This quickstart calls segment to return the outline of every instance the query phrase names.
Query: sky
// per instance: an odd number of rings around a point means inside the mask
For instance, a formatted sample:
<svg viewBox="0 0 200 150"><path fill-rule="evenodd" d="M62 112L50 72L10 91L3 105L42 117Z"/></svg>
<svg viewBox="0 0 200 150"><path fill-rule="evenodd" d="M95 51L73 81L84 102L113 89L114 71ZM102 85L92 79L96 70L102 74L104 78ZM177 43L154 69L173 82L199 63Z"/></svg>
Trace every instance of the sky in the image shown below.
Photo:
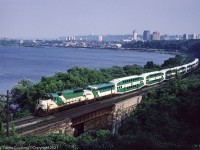
<svg viewBox="0 0 200 150"><path fill-rule="evenodd" d="M178 34L182 35L184 33L188 34L192 33L196 33L200 34L200 12L199 8L200 4L200 0L0 0L0 38L4 37L13 38L57 38L61 36L65 36L88 35L92 33L96 35L107 35L132 34L132 30L136 30L138 34L142 34L144 30L158 31L162 34Z"/></svg>

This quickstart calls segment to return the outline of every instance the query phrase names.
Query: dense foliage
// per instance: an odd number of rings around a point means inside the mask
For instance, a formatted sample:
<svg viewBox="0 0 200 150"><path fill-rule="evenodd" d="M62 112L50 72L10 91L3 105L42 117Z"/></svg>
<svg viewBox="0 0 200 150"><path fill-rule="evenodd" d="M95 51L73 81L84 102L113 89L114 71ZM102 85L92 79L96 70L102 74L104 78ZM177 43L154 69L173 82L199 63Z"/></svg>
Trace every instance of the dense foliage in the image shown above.
<svg viewBox="0 0 200 150"><path fill-rule="evenodd" d="M179 40L169 41L165 40L159 41L148 41L144 42L140 41L136 42L131 42L123 44L122 47L131 49L132 48L136 48L137 50L137 48L141 49L139 48L150 49L160 49L173 51L178 50L184 52L191 52L189 51L194 50L194 45L199 44L200 42L200 40L198 39L196 40Z"/></svg>
<svg viewBox="0 0 200 150"><path fill-rule="evenodd" d="M115 148L116 143L117 139L118 139L116 135L111 134L109 131L104 130L100 130L98 131L92 131L85 133L80 136L76 138L71 136L60 134L53 134L38 136L34 135L30 135L25 137L16 136L16 135L9 138L1 138L0 136L0 147L8 146L17 148L24 147L38 149L42 149L42 147L46 147L46 149L50 149L69 150L110 150Z"/></svg>

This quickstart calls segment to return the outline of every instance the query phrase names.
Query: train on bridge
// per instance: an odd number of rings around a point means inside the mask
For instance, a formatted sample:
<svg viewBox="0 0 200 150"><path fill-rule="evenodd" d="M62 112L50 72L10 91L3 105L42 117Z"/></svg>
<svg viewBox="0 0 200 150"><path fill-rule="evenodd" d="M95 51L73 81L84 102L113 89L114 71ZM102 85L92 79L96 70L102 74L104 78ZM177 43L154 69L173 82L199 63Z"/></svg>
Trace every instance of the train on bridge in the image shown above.
<svg viewBox="0 0 200 150"><path fill-rule="evenodd" d="M96 85L90 85L85 88L81 88L70 90L64 90L60 92L45 94L42 98L38 100L36 110L36 115L41 116L47 115L53 113L57 111L61 108L85 102L92 101L92 100L101 98L107 96L119 94L122 94L136 90L137 90L145 86L150 86L164 81L167 80L175 78L176 74L183 75L191 72L195 69L196 69L199 63L199 59L197 57L193 62L183 65L171 68L165 69L159 71L155 71L141 74L142 75L134 75L120 78L114 79L108 83L104 83Z"/></svg>

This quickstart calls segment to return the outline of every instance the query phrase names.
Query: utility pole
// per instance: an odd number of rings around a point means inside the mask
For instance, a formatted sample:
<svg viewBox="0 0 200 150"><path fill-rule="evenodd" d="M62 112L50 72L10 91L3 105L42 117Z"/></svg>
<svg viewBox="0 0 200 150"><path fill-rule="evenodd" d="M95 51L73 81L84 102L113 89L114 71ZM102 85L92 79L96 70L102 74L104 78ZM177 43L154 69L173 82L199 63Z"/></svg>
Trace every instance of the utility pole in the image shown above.
<svg viewBox="0 0 200 150"><path fill-rule="evenodd" d="M1 111L4 112L2 111L6 112L6 136L9 137L9 128L10 124L9 126L10 117L9 104L10 104L9 97L10 99L9 94L9 90L7 90L7 94L5 95L0 95L0 98L3 98L1 99L0 100L0 102L2 102L6 103L6 108L3 110ZM5 100L6 97L6 102Z"/></svg>
<svg viewBox="0 0 200 150"><path fill-rule="evenodd" d="M7 90L6 103L7 106L6 109L7 107L6 112L6 130L7 128L6 132L6 136L9 137L9 118L10 120L9 115L9 90Z"/></svg>

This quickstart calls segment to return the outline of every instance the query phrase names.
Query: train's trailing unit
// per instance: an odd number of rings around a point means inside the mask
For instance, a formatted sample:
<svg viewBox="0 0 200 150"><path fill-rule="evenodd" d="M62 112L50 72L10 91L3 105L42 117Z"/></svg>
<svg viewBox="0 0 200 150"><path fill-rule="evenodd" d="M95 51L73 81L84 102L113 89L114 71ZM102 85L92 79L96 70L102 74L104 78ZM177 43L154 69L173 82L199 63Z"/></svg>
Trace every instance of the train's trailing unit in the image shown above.
<svg viewBox="0 0 200 150"><path fill-rule="evenodd" d="M72 90L64 90L60 92L45 94L42 98L38 100L38 103L36 109L36 114L39 115L49 114L50 113L55 112L60 108L67 106L73 105L79 103L88 101L92 100L111 95L119 94L123 94L132 91L139 89L145 86L149 86L160 83L161 82L165 80L173 79L177 73L178 74L183 75L190 72L196 68L198 68L197 67L199 63L199 59L196 58L193 62L184 65L171 68L165 69L159 71L155 71L146 73L140 75L136 75L125 77L114 79L108 83L104 83L95 85L90 85L85 88L80 88Z"/></svg>

